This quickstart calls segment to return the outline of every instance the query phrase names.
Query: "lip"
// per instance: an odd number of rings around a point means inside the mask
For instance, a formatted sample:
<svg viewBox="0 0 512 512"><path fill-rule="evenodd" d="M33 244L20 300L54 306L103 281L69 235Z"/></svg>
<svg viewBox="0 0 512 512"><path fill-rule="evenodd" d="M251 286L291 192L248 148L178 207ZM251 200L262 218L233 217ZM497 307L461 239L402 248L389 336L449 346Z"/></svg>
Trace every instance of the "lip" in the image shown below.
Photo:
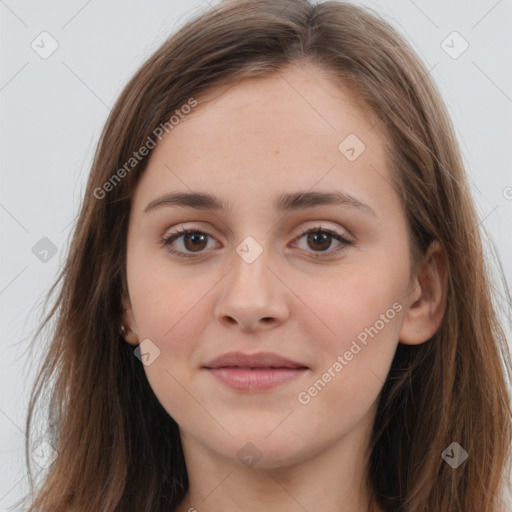
<svg viewBox="0 0 512 512"><path fill-rule="evenodd" d="M274 353L264 352L253 354L244 354L240 352L232 352L220 356L206 363L203 368L207 370L219 381L226 386L239 391L259 391L273 388L302 376L310 369L305 365Z"/></svg>
<svg viewBox="0 0 512 512"><path fill-rule="evenodd" d="M204 364L203 367L209 369L214 369L226 367L251 368L307 368L307 366L301 363L289 359L274 353L268 352L263 352L252 354L245 354L241 352L231 352L222 355Z"/></svg>

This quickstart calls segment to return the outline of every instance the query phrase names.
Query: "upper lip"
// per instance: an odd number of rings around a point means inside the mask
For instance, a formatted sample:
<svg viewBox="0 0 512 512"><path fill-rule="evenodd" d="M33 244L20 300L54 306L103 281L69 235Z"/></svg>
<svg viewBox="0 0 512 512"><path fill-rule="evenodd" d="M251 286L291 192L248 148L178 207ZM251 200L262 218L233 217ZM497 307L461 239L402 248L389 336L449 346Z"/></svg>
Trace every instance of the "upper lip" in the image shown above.
<svg viewBox="0 0 512 512"><path fill-rule="evenodd" d="M254 354L246 354L239 352L231 352L222 355L205 363L203 367L208 369L226 367L251 368L307 368L307 366L301 363L293 361L274 353L266 352L262 352Z"/></svg>

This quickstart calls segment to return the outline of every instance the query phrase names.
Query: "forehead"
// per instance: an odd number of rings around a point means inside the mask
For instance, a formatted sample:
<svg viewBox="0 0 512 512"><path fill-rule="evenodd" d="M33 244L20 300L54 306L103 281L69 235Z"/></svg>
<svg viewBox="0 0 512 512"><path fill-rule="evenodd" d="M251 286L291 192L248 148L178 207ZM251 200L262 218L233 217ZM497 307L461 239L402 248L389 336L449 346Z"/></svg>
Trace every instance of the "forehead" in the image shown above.
<svg viewBox="0 0 512 512"><path fill-rule="evenodd" d="M368 110L363 110L353 93L321 69L301 66L294 66L267 76L246 79L214 89L196 97L198 105L167 134L152 152L147 169L139 184L136 196L162 192L162 188L195 189L227 189L241 191L248 188L255 193L272 193L291 188L311 189L317 183L322 188L339 188L344 185L359 187L359 191L364 193L369 181L381 180L379 186L389 186L391 179L386 165L385 140Z"/></svg>
<svg viewBox="0 0 512 512"><path fill-rule="evenodd" d="M326 146L351 133L361 136L365 133L372 132L377 120L369 108L365 107L350 88L320 68L301 65L295 65L278 72L262 77L249 78L208 91L198 97L199 105L190 114L180 121L180 130L173 129L174 135L180 139L190 137L190 132L212 135L212 128L216 126L223 129L215 131L216 139L222 139L247 136L249 140L256 139L260 143L272 142L277 134L283 135L287 133L297 136L306 135L314 140L325 139ZM380 134L376 131L368 142L372 144L379 141Z"/></svg>

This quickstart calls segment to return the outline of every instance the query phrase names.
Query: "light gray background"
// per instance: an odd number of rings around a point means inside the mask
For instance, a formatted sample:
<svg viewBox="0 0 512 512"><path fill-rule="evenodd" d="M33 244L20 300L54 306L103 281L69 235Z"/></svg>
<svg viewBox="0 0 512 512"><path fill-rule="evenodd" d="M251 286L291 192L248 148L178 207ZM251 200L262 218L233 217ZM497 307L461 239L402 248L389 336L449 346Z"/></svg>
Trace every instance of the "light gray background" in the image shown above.
<svg viewBox="0 0 512 512"><path fill-rule="evenodd" d="M123 86L148 55L174 31L199 11L208 7L206 0L101 1L97 0L49 1L44 2L0 0L0 98L1 160L0 220L2 243L0 270L1 330L0 413L0 512L4 511L23 494L26 482L23 458L24 427L28 395L35 369L28 364L26 348L39 316L38 305L53 281L64 259L66 246L84 188L95 146L109 111ZM512 44L512 0L446 1L379 0L359 2L374 8L403 33L424 60L442 91L455 125L477 202L481 222L495 242L509 284L512 276L512 235L512 177L509 154L512 128L512 75L509 57ZM47 59L41 58L30 46L46 30L58 43L58 49ZM469 48L455 60L440 45L455 30L469 43ZM31 250L41 237L48 237L58 249L56 255L43 263ZM447 39L454 52L461 48L460 41Z"/></svg>

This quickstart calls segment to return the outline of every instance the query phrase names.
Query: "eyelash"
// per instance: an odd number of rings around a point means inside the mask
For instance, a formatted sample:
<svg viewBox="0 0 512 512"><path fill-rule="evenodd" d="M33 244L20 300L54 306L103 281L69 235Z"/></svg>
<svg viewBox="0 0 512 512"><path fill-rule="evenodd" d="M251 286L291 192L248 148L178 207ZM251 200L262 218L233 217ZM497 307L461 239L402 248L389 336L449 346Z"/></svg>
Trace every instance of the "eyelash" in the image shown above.
<svg viewBox="0 0 512 512"><path fill-rule="evenodd" d="M341 253L346 250L348 246L353 245L353 242L336 232L319 226L316 226L311 228L307 228L298 235L296 239L298 240L307 234L320 232L329 234L342 244L335 249L323 251L313 251L314 257L319 258L326 257ZM197 233L206 235L210 237L210 235L198 229L190 228L179 231L163 238L162 241L163 246L171 253L179 257L188 258L198 257L205 252L193 253L183 253L171 248L171 244L177 239L185 235L193 233Z"/></svg>

